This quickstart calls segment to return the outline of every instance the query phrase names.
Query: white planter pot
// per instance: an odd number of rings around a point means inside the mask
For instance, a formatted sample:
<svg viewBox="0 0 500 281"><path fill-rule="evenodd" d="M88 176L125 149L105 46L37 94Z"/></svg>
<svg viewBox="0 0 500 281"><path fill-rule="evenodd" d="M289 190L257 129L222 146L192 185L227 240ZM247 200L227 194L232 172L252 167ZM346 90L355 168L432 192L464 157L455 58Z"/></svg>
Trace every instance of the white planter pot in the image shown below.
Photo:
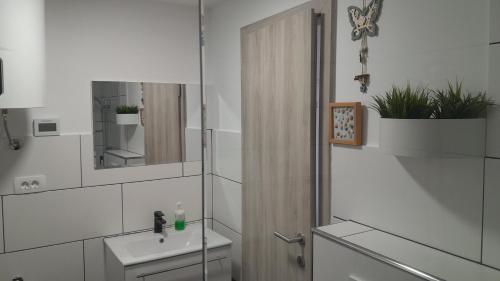
<svg viewBox="0 0 500 281"><path fill-rule="evenodd" d="M116 123L119 125L138 125L139 123L139 114L116 114Z"/></svg>
<svg viewBox="0 0 500 281"><path fill-rule="evenodd" d="M471 157L483 157L485 154L485 141L486 119L388 119L382 118L380 121L380 148L384 153L392 155L410 157L452 158Z"/></svg>

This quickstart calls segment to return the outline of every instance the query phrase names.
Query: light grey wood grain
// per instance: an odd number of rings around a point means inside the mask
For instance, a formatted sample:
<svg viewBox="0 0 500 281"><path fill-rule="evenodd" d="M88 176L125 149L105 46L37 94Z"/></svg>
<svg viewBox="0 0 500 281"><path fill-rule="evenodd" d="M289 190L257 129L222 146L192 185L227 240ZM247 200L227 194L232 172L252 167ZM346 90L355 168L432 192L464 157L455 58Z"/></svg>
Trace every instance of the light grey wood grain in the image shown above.
<svg viewBox="0 0 500 281"><path fill-rule="evenodd" d="M312 112L312 14L309 3L249 26L242 28L242 170L243 194L243 280L254 281L311 281L311 238L312 214L313 167L312 158L314 147L312 140L313 125ZM304 249L296 244L288 245L272 235L276 231L291 237L299 233L306 234L306 245ZM306 268L300 268L295 259L303 250L305 254Z"/></svg>
<svg viewBox="0 0 500 281"><path fill-rule="evenodd" d="M177 84L143 83L144 106L145 148L145 159L147 165L182 162L182 137L183 131L181 127L182 122L181 97L181 85Z"/></svg>

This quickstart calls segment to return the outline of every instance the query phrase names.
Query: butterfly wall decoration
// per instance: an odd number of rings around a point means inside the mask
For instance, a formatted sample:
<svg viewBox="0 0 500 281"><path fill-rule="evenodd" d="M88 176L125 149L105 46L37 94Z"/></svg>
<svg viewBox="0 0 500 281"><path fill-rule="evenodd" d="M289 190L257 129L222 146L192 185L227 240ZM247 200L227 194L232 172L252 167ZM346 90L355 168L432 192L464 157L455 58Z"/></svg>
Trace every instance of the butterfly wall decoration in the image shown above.
<svg viewBox="0 0 500 281"><path fill-rule="evenodd" d="M361 75L356 75L354 79L355 81L359 81L361 85L359 90L363 93L367 93L370 82L370 75L367 71L368 51L368 36L373 37L378 35L379 28L377 24L381 11L382 3L383 0L372 0L367 6L366 4L367 0L363 0L363 7L361 8L354 6L349 6L348 11L349 19L353 29L351 33L352 40L355 41L362 39L361 43L361 47L359 55L360 62L362 66L362 71Z"/></svg>
<svg viewBox="0 0 500 281"><path fill-rule="evenodd" d="M352 40L356 41L362 38L364 34L373 37L378 35L378 28L377 23L381 10L382 0L372 0L372 2L367 6L363 8L364 9L354 6L348 7L348 10L350 22L353 28L352 34Z"/></svg>

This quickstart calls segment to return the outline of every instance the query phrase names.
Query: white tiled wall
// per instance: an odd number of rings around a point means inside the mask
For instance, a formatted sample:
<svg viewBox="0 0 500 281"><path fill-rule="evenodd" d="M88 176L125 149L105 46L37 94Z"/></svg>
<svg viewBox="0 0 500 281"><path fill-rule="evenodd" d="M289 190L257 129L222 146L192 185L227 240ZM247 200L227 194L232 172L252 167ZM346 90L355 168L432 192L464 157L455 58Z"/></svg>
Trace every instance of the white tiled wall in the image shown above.
<svg viewBox="0 0 500 281"><path fill-rule="evenodd" d="M154 211L161 211L165 214L168 225L174 224L174 212L176 208L176 202L183 202L183 207L186 211L186 221L191 221L200 220L202 212L201 183L201 176L195 176L193 177L187 177L164 180L153 181L125 184L123 186L123 200L124 228L125 232L135 231L145 229L152 228L152 215Z"/></svg>
<svg viewBox="0 0 500 281"><path fill-rule="evenodd" d="M27 281L84 281L83 243L81 242L72 243L37 249L0 255L0 280L10 281L17 276L23 277Z"/></svg>
<svg viewBox="0 0 500 281"><path fill-rule="evenodd" d="M84 243L85 273L85 281L106 281L105 268L105 258L104 237L89 240L85 240Z"/></svg>
<svg viewBox="0 0 500 281"><path fill-rule="evenodd" d="M485 186L485 192L484 196L485 200L484 223L483 259L484 263L497 268L500 268L500 221L498 217L500 213L500 166L500 159L486 159Z"/></svg>
<svg viewBox="0 0 500 281"><path fill-rule="evenodd" d="M201 130L198 128L186 128L185 132L186 142L186 161L200 161L201 159Z"/></svg>
<svg viewBox="0 0 500 281"><path fill-rule="evenodd" d="M3 200L0 200L0 233L3 233ZM4 251L4 240L3 235L0 235L0 253L3 253Z"/></svg>
<svg viewBox="0 0 500 281"><path fill-rule="evenodd" d="M214 142L214 174L225 177L237 182L241 182L241 132L236 131L216 130L214 133L215 144Z"/></svg>
<svg viewBox="0 0 500 281"><path fill-rule="evenodd" d="M188 176L201 175L202 171L202 163L201 161L197 161L195 162L184 162L183 165L183 176Z"/></svg>
<svg viewBox="0 0 500 281"><path fill-rule="evenodd" d="M213 212L214 230L229 238L233 242L232 247L233 278L237 281L241 281L241 262L242 217L242 195L241 172L241 133L236 131L218 130L213 130L214 142L213 148L214 152L213 183Z"/></svg>
<svg viewBox="0 0 500 281"><path fill-rule="evenodd" d="M213 218L213 196L214 198L213 189L213 177L210 173L209 175L206 175L205 180L205 218Z"/></svg>
<svg viewBox="0 0 500 281"><path fill-rule="evenodd" d="M121 189L119 185L88 188L82 188L48 192L26 195L12 195L4 198L5 240L6 251L14 251L67 242L115 234L122 232Z"/></svg>
<svg viewBox="0 0 500 281"><path fill-rule="evenodd" d="M201 220L201 162L108 170L100 172L93 170L92 136L66 136L43 138L26 137L23 150L16 152L0 150L0 194L4 194L0 203L0 280L11 280L15 271L26 280L70 280L83 281L84 260L85 262L85 281L104 281L104 262L102 256L103 236L126 234L127 231L152 229L152 211L158 209L166 213L170 223L173 223L173 212L178 201L182 201L189 221ZM48 177L49 191L37 193L20 195L12 194L12 183L15 176L33 175L44 174ZM210 175L207 179L207 217L211 223L212 213L212 184ZM91 146L80 145L80 139ZM81 172L81 162L85 165ZM80 161L80 152L84 158ZM207 172L211 173L209 164Z"/></svg>
<svg viewBox="0 0 500 281"><path fill-rule="evenodd" d="M495 106L490 109L488 113L487 128L487 156L492 157L500 157L500 106ZM495 99L496 103L500 105L500 86L498 83L498 78L500 74L500 44L490 45L489 75L489 88L488 93L491 98ZM492 1L500 2L500 1L496 0Z"/></svg>
<svg viewBox="0 0 500 281"><path fill-rule="evenodd" d="M376 148L366 147L359 149L352 149L340 147L332 147L332 191L333 195L332 212L334 216L344 219L351 219L410 239L443 250L474 260L479 261L481 256L483 165L483 158L457 159L400 158L384 154Z"/></svg>
<svg viewBox="0 0 500 281"><path fill-rule="evenodd" d="M500 42L500 18L498 17L500 10L500 1L498 0L490 0L490 42Z"/></svg>
<svg viewBox="0 0 500 281"><path fill-rule="evenodd" d="M237 281L241 281L242 249L242 237L240 233L238 233L231 229L214 220L213 227L214 231L218 233L231 240L232 242L231 254L232 258L232 271L233 279Z"/></svg>
<svg viewBox="0 0 500 281"><path fill-rule="evenodd" d="M68 135L68 136L36 138L32 137L23 138L23 149L17 151L13 151L4 146L0 149L0 195L10 194L14 193L14 178L23 176L44 175L47 177L47 183L50 189L55 189L72 188L81 186L80 165L80 137L77 135Z"/></svg>
<svg viewBox="0 0 500 281"><path fill-rule="evenodd" d="M241 234L242 232L242 193L241 184L218 176L213 176L214 186L213 200L214 208L214 218L221 223L235 231Z"/></svg>

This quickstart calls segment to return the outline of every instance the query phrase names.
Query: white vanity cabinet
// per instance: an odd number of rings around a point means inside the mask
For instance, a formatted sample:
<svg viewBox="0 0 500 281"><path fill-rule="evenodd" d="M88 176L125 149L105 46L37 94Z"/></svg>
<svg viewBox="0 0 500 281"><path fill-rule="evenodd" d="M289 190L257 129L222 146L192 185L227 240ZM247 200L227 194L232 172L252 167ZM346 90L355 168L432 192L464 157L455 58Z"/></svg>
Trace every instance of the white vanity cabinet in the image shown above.
<svg viewBox="0 0 500 281"><path fill-rule="evenodd" d="M185 230L178 232L169 228L167 235L146 232L105 239L105 262L107 281L198 281L203 280L202 275L202 226L198 224L189 224ZM210 281L231 281L231 241L210 229L206 229L208 272Z"/></svg>
<svg viewBox="0 0 500 281"><path fill-rule="evenodd" d="M314 254L313 271L314 281L419 281L424 280L371 258L320 236L314 235L313 241L314 245Z"/></svg>
<svg viewBox="0 0 500 281"><path fill-rule="evenodd" d="M432 281L496 281L500 280L500 271L417 243L362 225L352 222L345 222L317 228L313 230L313 281L417 281L421 280Z"/></svg>
<svg viewBox="0 0 500 281"><path fill-rule="evenodd" d="M119 268L117 273L112 276L107 275L113 279L108 278L109 281L198 281L202 280L202 259L201 252L194 252L189 254L185 254L161 260L143 263L124 267L122 276ZM208 272L210 281L231 281L231 266L230 247L226 246L221 248L209 249L208 254ZM113 276L119 277L114 278Z"/></svg>
<svg viewBox="0 0 500 281"><path fill-rule="evenodd" d="M46 85L46 65L45 42L45 0L0 0L0 58L2 62L2 77L0 83L3 89L3 94L0 95L0 108L4 109L17 108L25 108L42 107L45 105Z"/></svg>
<svg viewBox="0 0 500 281"><path fill-rule="evenodd" d="M199 264L171 271L144 277L144 281L181 281L202 280L202 266L203 265ZM220 260L212 261L208 263L208 277L210 281L224 281L231 280L230 272L231 264L230 259L225 258Z"/></svg>

